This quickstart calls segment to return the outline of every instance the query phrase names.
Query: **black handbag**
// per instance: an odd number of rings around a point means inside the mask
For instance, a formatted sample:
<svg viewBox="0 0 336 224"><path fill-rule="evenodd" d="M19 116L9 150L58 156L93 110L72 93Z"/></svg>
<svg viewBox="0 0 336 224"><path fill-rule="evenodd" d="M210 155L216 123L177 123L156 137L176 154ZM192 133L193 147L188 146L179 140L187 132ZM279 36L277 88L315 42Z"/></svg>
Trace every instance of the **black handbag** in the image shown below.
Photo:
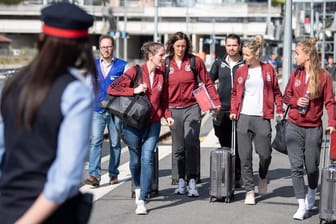
<svg viewBox="0 0 336 224"><path fill-rule="evenodd" d="M144 94L137 94L133 96L125 96L107 95L104 100L100 103L100 107L103 108L114 115L118 117L125 123L130 126L140 129L145 125L150 116L151 110L151 105L149 100L147 96L143 93ZM141 76L141 68L136 64L137 73L135 78L133 81L133 86L136 85L137 81Z"/></svg>
<svg viewBox="0 0 336 224"><path fill-rule="evenodd" d="M288 154L286 142L286 128L288 124L288 120L286 118L289 108L289 106L287 106L286 110L283 116L283 119L277 119L275 127L276 131L276 134L272 142L272 148L273 148L279 152L287 155Z"/></svg>

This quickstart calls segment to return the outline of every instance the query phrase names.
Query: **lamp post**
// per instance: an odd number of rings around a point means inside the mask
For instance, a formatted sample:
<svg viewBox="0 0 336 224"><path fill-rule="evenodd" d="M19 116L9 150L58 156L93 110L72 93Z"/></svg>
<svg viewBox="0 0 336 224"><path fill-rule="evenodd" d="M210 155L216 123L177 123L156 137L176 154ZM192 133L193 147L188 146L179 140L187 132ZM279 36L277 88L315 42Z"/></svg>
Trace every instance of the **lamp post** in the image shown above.
<svg viewBox="0 0 336 224"><path fill-rule="evenodd" d="M310 5L310 11L311 9L310 16L310 36L312 37L314 34L314 11L313 7L314 5L313 0L311 0Z"/></svg>
<svg viewBox="0 0 336 224"><path fill-rule="evenodd" d="M322 31L323 29L322 35L322 39L321 56L321 67L324 68L325 66L325 62L324 64L325 58L325 34L326 36L325 32L326 30L325 26L326 14L326 2L327 1L323 0L323 14Z"/></svg>
<svg viewBox="0 0 336 224"><path fill-rule="evenodd" d="M188 37L189 35L189 1L191 0L186 0L186 33Z"/></svg>
<svg viewBox="0 0 336 224"><path fill-rule="evenodd" d="M153 41L155 42L159 42L158 25L158 0L155 0L154 3L155 10L154 13L154 30Z"/></svg>
<svg viewBox="0 0 336 224"><path fill-rule="evenodd" d="M286 0L285 3L285 16L284 41L283 62L282 89L284 90L287 84L292 65L292 30L292 0Z"/></svg>
<svg viewBox="0 0 336 224"><path fill-rule="evenodd" d="M115 55L116 53L116 57L120 57L120 53L118 52L120 52L119 48L120 49L119 45L120 46L119 38L120 34L121 33L117 30L119 30L118 27L119 29L118 24L117 27L116 31L114 35L114 36L116 43L116 48L115 48L116 50ZM119 22L119 18L120 19L118 15L117 17L117 25Z"/></svg>
<svg viewBox="0 0 336 224"><path fill-rule="evenodd" d="M271 39L272 35L273 36L270 31L272 30L270 30L271 22L271 1L273 0L268 0L267 14L266 23L266 35L269 36L267 37Z"/></svg>
<svg viewBox="0 0 336 224"><path fill-rule="evenodd" d="M124 60L128 61L127 60L127 35L128 37L127 32L127 6L126 8L127 4L127 0L124 0L124 34L123 38L124 54L123 52Z"/></svg>

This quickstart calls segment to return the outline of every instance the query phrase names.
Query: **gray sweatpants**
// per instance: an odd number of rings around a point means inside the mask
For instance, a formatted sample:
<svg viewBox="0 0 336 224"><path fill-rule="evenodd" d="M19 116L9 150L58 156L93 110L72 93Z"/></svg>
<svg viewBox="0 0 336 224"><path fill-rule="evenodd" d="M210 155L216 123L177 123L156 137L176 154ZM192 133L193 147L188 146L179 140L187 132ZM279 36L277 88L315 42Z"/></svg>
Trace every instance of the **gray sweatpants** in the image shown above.
<svg viewBox="0 0 336 224"><path fill-rule="evenodd" d="M237 126L237 131L238 151L241 162L241 172L246 191L254 190L253 168L252 163L253 158L252 155L252 141L254 144L256 153L259 155L259 175L262 179L266 178L271 160L271 129L270 120L264 118L260 116L254 116L241 114L238 121Z"/></svg>
<svg viewBox="0 0 336 224"><path fill-rule="evenodd" d="M172 147L173 155L177 160L178 174L179 178L184 178L186 175L189 181L190 178L196 178L197 174L197 170L198 158L200 150L200 142L199 138L201 122L201 115L199 106L196 104L190 107L182 108L170 108L174 120L174 124L171 128L172 142Z"/></svg>
<svg viewBox="0 0 336 224"><path fill-rule="evenodd" d="M323 132L322 127L313 127L311 128L298 126L290 122L289 123L286 130L286 140L289 160L291 167L291 173L293 186L296 198L299 199L305 199L304 167L307 174L308 184L309 188L313 189L317 188L318 184L319 174L319 167L320 155L322 139Z"/></svg>

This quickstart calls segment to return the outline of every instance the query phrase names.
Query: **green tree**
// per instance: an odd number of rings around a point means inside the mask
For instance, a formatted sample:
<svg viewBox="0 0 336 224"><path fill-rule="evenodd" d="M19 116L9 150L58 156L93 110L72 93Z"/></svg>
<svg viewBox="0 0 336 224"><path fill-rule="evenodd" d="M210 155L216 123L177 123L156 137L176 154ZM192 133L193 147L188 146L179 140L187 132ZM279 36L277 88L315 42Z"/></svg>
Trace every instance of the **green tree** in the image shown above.
<svg viewBox="0 0 336 224"><path fill-rule="evenodd" d="M0 4L2 4L13 5L18 4L24 0L0 0Z"/></svg>

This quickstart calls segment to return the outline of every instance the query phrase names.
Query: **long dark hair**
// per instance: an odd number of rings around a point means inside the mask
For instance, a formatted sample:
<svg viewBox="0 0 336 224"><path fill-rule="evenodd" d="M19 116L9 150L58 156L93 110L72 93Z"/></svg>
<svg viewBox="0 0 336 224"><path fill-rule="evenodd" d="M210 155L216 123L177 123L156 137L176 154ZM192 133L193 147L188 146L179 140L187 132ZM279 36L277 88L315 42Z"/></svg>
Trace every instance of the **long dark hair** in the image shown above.
<svg viewBox="0 0 336 224"><path fill-rule="evenodd" d="M18 125L23 125L30 129L32 127L37 115L38 109L47 95L53 83L57 78L65 73L69 67L74 67L85 70L84 76L92 75L93 86L96 88L97 77L92 50L92 47L89 43L88 39L73 39L75 40L52 37L41 34L38 40L38 46L39 52L29 65L23 68L15 75L6 81L2 95L2 99L6 98L10 91L20 90L18 101L18 108L16 116Z"/></svg>
<svg viewBox="0 0 336 224"><path fill-rule="evenodd" d="M176 41L181 40L185 40L186 42L186 46L185 53L184 57L186 57L190 54L192 53L192 46L191 42L189 38L185 33L181 32L177 32L172 35L172 36L167 42L166 52L170 58L171 57L174 55L174 50L173 46Z"/></svg>

